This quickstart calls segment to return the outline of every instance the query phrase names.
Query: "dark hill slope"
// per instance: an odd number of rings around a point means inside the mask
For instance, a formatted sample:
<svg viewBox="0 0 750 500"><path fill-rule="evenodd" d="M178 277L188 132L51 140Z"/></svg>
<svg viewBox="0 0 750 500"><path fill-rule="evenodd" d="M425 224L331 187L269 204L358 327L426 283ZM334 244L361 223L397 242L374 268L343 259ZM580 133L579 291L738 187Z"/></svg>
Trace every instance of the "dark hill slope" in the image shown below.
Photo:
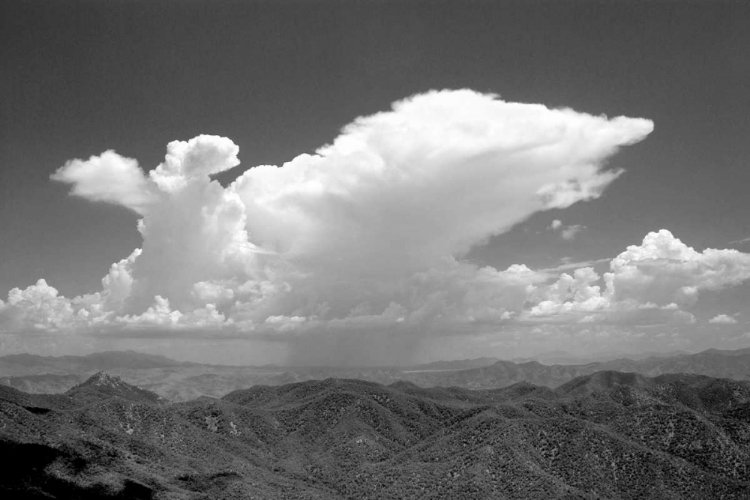
<svg viewBox="0 0 750 500"><path fill-rule="evenodd" d="M275 387L259 386L234 392L221 399L204 399L165 405L156 396L105 375L96 376L64 396L27 395L12 389L0 389L0 448L17 457L12 474L0 480L1 498L44 498L136 498L191 499L254 498L273 499L399 499L696 498L750 499L750 384L699 376L669 375L653 378L628 373L602 372L575 379L554 391L523 382L502 389L422 388L405 381L386 386L355 380L327 379Z"/></svg>

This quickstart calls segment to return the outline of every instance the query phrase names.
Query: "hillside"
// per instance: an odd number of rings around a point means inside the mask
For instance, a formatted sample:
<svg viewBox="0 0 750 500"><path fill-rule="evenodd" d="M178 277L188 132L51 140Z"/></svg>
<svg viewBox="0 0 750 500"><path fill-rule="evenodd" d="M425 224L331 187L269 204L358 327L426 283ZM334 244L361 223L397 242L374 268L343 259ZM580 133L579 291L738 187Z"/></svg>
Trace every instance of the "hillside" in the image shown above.
<svg viewBox="0 0 750 500"><path fill-rule="evenodd" d="M375 499L422 498L440 499L623 498L750 498L750 383L693 375L664 375L653 378L631 373L599 372L574 379L554 390L525 382L499 389L425 388L403 381L387 385L358 380L329 379L274 386L258 386L232 392L221 399L206 398L164 405L158 396L105 374L98 374L64 395L35 395L0 387L0 448L5 455L16 457L0 486L0 496L7 498L111 498L184 499L258 498L271 499Z"/></svg>

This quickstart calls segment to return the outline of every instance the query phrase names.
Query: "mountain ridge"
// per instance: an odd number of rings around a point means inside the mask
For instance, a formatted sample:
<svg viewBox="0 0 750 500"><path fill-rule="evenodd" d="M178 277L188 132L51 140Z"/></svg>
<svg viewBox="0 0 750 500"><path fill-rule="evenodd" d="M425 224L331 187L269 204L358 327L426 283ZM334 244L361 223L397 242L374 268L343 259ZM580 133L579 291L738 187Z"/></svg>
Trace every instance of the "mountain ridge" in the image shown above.
<svg viewBox="0 0 750 500"><path fill-rule="evenodd" d="M99 498L206 499L254 497L271 499L428 498L436 499L543 498L746 498L750 493L750 383L695 375L667 375L652 377L631 373L604 371L578 377L554 390L525 382L498 389L424 388L405 381L386 385L360 380L330 378L275 386L256 386L232 392L220 399L202 399L160 405L154 397L123 397L145 391L107 374L96 374L77 387L112 390L108 397L82 398L74 391L67 395L35 395L0 386L0 451L20 455L14 474L0 481L0 494L36 491L37 496L95 498L91 492L99 492Z"/></svg>
<svg viewBox="0 0 750 500"><path fill-rule="evenodd" d="M247 367L208 365L184 363L149 355L145 359L136 353L108 354L95 359L113 359L114 367L104 369L128 382L156 392L164 398L176 401L184 401L201 396L220 397L234 390L254 385L279 385L313 379L338 378L358 378L388 385L399 380L409 381L423 387L450 386L478 389L499 388L524 380L549 387L556 387L578 376L609 370L635 372L652 377L667 373L692 373L739 380L750 380L750 349L727 351L709 349L699 353L665 357L651 357L639 360L619 359L603 362L574 365L547 365L534 360L519 363L510 361L487 358L441 362L404 368L387 367L353 368L329 367L281 367L277 366ZM46 373L47 368L26 369L27 375L7 376L16 369L0 360L0 383L30 392L39 393L48 392L63 393L101 369L80 369L81 364L79 359L65 368L56 357L55 373ZM136 361L122 360L132 355L137 357Z"/></svg>

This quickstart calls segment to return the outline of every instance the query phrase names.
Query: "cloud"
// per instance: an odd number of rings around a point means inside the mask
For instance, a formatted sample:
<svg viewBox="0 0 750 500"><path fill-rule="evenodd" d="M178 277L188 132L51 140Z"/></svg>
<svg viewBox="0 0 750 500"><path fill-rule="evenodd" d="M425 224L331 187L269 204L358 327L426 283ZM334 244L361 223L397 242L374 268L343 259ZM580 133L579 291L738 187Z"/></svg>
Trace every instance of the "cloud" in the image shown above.
<svg viewBox="0 0 750 500"><path fill-rule="evenodd" d="M599 275L590 267L576 269L572 276L566 273L562 274L558 280L549 286L542 288L538 296L541 300L528 312L531 317L540 316L548 316L575 313L587 313L599 310L605 310L610 307L610 301L602 295L600 286L594 284L601 280ZM591 317L587 321L592 321Z"/></svg>
<svg viewBox="0 0 750 500"><path fill-rule="evenodd" d="M702 252L698 252L684 244L667 230L647 234L640 246L630 246L610 263L611 272L604 275L608 297L616 301L634 300L662 305L673 303L680 305L691 305L695 303L700 292L706 290L716 290L735 285L750 279L750 254L731 249L718 250L709 248Z"/></svg>
<svg viewBox="0 0 750 500"><path fill-rule="evenodd" d="M587 228L581 225L571 225L573 226L568 226L564 228L561 232L561 237L566 240L573 240L577 234Z"/></svg>
<svg viewBox="0 0 750 500"><path fill-rule="evenodd" d="M144 214L157 195L135 159L120 156L112 150L104 151L100 156L92 156L87 160L74 159L69 161L49 177L53 180L74 185L69 194L85 198L91 201L105 202L124 206L140 214Z"/></svg>
<svg viewBox="0 0 750 500"><path fill-rule="evenodd" d="M277 167L265 164L248 170L225 188L209 176L238 165L238 147L228 138L205 135L168 144L165 160L146 175L136 161L109 151L86 160L71 160L53 174L51 179L71 184L71 195L121 205L142 215L137 225L144 242L127 258L113 265L102 281L102 290L68 300L42 282L23 291L15 289L0 315L14 318L12 331L43 325L80 331L111 326L114 330L157 327L181 331L187 328L223 329L288 339L316 336L368 339L386 330L413 338L478 331L485 327L547 315L603 311L650 288L639 283L654 272L643 261L621 256L615 269L601 277L587 268L549 280L550 275L518 264L504 270L477 266L462 259L466 252L539 212L597 198L622 172L602 167L619 148L642 140L653 130L653 122L639 118L594 116L567 109L550 109L542 105L506 102L493 95L462 90L426 92L394 103L391 110L355 119L329 144ZM729 283L728 279L707 275L679 286L700 290L704 282ZM561 226L561 237L573 238L582 226ZM14 298L43 296L44 306ZM737 256L714 257L726 264Z"/></svg>
<svg viewBox="0 0 750 500"><path fill-rule="evenodd" d="M149 177L164 191L173 192L182 188L191 180L222 172L240 164L238 157L239 148L230 139L217 136L201 135L188 141L172 141L167 146L167 154L163 163L149 173Z"/></svg>
<svg viewBox="0 0 750 500"><path fill-rule="evenodd" d="M0 305L0 311L5 320L3 323L10 323L12 327L22 329L30 327L36 330L63 330L73 326L77 319L86 319L77 317L70 300L58 295L58 290L48 285L44 279L39 279L36 284L30 286L23 290L16 288L9 291L7 303Z"/></svg>
<svg viewBox="0 0 750 500"><path fill-rule="evenodd" d="M264 166L248 170L231 186L246 205L247 220L255 241L263 247L337 269L346 267L348 272L400 274L408 270L419 269L447 255L459 255L493 235L502 233L539 210L566 207L576 202L596 198L620 172L600 170L601 160L615 152L618 146L638 141L651 131L653 125L648 120L595 117L568 110L552 110L540 105L509 103L471 91L430 92L394 104L394 111L356 119L332 144L320 149L316 155L302 155L280 168Z"/></svg>
<svg viewBox="0 0 750 500"><path fill-rule="evenodd" d="M572 240L581 232L586 229L586 226L580 225L564 225L560 219L554 219L548 228L548 229L559 233L561 238L568 241Z"/></svg>
<svg viewBox="0 0 750 500"><path fill-rule="evenodd" d="M563 258L560 265L551 268L541 269L540 272L551 274L555 274L567 270L574 270L580 268L593 266L598 264L611 262L609 258L603 258L591 260L574 262L569 258Z"/></svg>
<svg viewBox="0 0 750 500"><path fill-rule="evenodd" d="M719 314L708 321L709 323L714 324L736 324L737 320L729 315L723 314Z"/></svg>
<svg viewBox="0 0 750 500"><path fill-rule="evenodd" d="M538 318L546 320L590 322L597 321L638 324L660 322L695 323L695 316L684 310L695 305L701 292L718 290L736 285L750 279L750 255L730 249L724 250L707 249L700 253L683 243L666 230L647 234L641 245L632 245L610 261L610 271L600 276L590 267L577 268L572 275L565 273L549 285L537 287L528 300L533 306L520 316L530 319Z"/></svg>
<svg viewBox="0 0 750 500"><path fill-rule="evenodd" d="M672 322L679 324L695 324L697 320L693 314L689 312L680 310L673 313L672 316Z"/></svg>
<svg viewBox="0 0 750 500"><path fill-rule="evenodd" d="M138 248L133 251L127 258L111 265L109 272L102 280L103 296L103 305L105 302L109 310L117 310L122 309L131 292L134 280L132 275L134 262L141 255L142 250Z"/></svg>

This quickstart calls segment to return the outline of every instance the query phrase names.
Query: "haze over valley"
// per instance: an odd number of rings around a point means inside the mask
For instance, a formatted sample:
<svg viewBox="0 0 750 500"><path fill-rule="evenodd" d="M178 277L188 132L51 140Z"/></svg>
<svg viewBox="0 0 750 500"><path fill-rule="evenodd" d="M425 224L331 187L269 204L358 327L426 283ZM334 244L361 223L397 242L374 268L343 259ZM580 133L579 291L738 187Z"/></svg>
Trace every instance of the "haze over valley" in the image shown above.
<svg viewBox="0 0 750 500"><path fill-rule="evenodd" d="M640 359L621 358L596 362L561 364L531 360L512 361L487 358L447 361L411 366L391 367L261 366L223 366L174 361L164 357L132 352L106 352L87 356L47 357L20 355L0 356L0 383L30 393L63 393L100 371L118 376L128 383L140 386L174 402L186 401L204 396L220 398L232 391L259 385L277 386L290 383L331 378L364 380L387 385L400 381L406 381L421 387L458 387L468 389L499 389L524 381L553 389L577 377L603 371L631 372L651 376L686 373L750 382L750 349L729 351L709 350L698 353L647 357Z"/></svg>

